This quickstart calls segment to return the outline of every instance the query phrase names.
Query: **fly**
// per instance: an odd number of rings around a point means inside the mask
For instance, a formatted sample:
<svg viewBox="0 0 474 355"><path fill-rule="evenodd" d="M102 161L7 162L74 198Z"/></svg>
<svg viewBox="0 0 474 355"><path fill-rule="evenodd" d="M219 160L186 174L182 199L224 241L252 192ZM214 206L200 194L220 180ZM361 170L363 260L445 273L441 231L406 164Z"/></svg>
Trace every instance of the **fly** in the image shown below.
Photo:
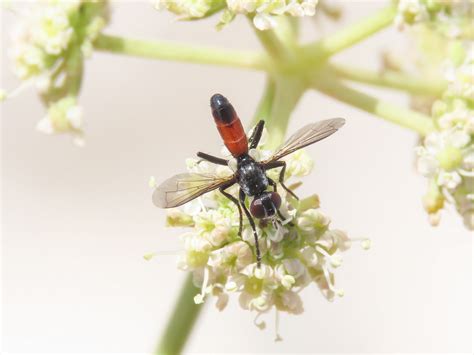
<svg viewBox="0 0 474 355"><path fill-rule="evenodd" d="M171 208L180 206L208 192L218 189L221 193L235 204L239 213L239 236L242 236L243 216L242 211L246 216L253 231L257 261L257 265L261 266L261 256L254 218L267 220L277 218L284 219L279 210L281 203L281 198L277 191L277 183L266 175L266 171L271 169L280 168L279 181L281 187L298 200L298 198L284 183L286 164L281 158L302 148L317 142L331 135L344 125L344 118L333 118L306 125L294 134L267 160L258 162L249 155L249 150L257 147L263 132L264 124L263 119L257 124L251 136L247 138L241 122L232 105L225 97L219 94L215 94L209 99L215 123L225 145L237 162L237 168L234 174L227 177L219 177L211 174L189 173L178 174L166 180L156 188L153 194L153 203L160 208ZM197 156L202 159L218 165L228 166L229 160L198 152ZM240 187L238 199L225 190L237 183ZM249 210L246 205L246 198L252 198ZM270 185L273 191L267 191Z"/></svg>

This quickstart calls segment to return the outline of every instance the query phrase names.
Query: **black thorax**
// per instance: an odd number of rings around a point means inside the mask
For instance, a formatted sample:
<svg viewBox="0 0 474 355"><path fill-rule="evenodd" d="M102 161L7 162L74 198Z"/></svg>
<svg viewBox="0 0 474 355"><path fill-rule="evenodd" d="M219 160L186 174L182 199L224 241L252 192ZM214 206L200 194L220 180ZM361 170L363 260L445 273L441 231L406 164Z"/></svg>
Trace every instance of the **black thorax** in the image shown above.
<svg viewBox="0 0 474 355"><path fill-rule="evenodd" d="M247 153L243 155L238 157L237 160L237 170L236 174L238 183L244 192L248 196L254 196L259 195L267 189L268 183L268 179L262 166L251 157Z"/></svg>

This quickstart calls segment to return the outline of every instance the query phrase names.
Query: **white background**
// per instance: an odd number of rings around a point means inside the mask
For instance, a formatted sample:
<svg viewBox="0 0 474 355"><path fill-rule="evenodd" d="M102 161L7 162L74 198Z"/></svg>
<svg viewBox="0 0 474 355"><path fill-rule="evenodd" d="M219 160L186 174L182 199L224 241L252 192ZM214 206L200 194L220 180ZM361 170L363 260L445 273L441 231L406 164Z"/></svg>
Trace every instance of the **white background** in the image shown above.
<svg viewBox="0 0 474 355"><path fill-rule="evenodd" d="M147 263L142 257L146 252L180 250L179 231L164 228L165 213L152 205L147 180L153 174L159 181L184 169L184 160L199 150L217 154L222 146L209 111L208 99L216 91L228 96L246 124L252 116L264 85L264 74L250 71L138 59L96 52L87 62L81 101L85 116L87 145L81 149L73 146L68 137L49 137L34 131L34 125L46 113L32 89L2 105L2 169L3 236L2 245L3 311L3 346L5 352L152 352L171 310L185 274L175 268L175 257L168 255ZM440 227L430 227L420 202L426 188L424 179L414 172L415 134L316 93L308 91L294 113L289 132L311 121L338 116L349 119L340 133L308 150L316 160L316 169L305 181L303 193L319 192L323 210L332 217L333 227L344 229L353 237L371 237L374 246L368 253L357 246L345 254L344 265L337 271L336 284L346 290L346 296L329 304L313 285L302 293L306 312L299 316L281 315L282 343L273 343L273 313L265 318L269 327L262 332L253 325L253 315L240 309L235 298L221 314L209 303L201 316L186 350L198 353L225 352L313 352L471 352L472 238L454 211L445 211ZM148 3L115 3L111 24L106 33L244 49L260 48L247 22L241 18L220 33L214 31L215 18L200 22L176 23L171 16L154 11ZM404 36L392 28L337 56L340 61L377 70L381 49L390 49L402 57L413 53ZM348 5L343 23L351 23L380 7L379 2L357 2ZM331 32L343 24L318 26L309 21L305 23L306 38ZM2 47L2 88L17 85ZM363 89L396 104L407 105L407 97L388 91ZM3 45L16 18L2 10Z"/></svg>

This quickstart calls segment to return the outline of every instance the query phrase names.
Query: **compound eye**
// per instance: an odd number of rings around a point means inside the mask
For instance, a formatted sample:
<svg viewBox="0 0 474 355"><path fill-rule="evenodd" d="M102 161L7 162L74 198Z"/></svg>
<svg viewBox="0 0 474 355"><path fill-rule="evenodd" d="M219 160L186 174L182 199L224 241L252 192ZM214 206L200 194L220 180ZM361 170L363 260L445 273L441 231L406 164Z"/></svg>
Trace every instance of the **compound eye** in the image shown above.
<svg viewBox="0 0 474 355"><path fill-rule="evenodd" d="M251 203L250 207L250 211L252 215L256 218L261 219L265 217L266 215L264 207L262 203L261 199L254 199Z"/></svg>
<svg viewBox="0 0 474 355"><path fill-rule="evenodd" d="M276 209L279 209L281 205L281 198L278 193L274 192L270 192L270 198L272 202Z"/></svg>

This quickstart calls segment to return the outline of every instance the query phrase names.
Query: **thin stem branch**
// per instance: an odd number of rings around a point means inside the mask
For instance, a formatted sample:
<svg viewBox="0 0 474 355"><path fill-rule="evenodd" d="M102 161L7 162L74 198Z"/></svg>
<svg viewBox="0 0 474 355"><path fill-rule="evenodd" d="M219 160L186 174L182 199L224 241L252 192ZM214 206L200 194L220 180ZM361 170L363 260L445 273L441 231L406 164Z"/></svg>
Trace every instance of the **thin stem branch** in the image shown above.
<svg viewBox="0 0 474 355"><path fill-rule="evenodd" d="M446 82L439 80L427 80L423 78L410 76L406 74L393 71L381 72L377 72L359 68L338 64L330 63L332 64L328 64L327 69L332 71L337 76L343 79L347 79L353 81L387 88L401 90L411 94L418 95L433 96L438 97L446 90Z"/></svg>
<svg viewBox="0 0 474 355"><path fill-rule="evenodd" d="M196 46L170 42L133 39L101 34L94 43L95 48L99 50L152 59L181 61L199 64L204 64L225 66L257 70L266 70L270 64L266 54L247 51L242 51Z"/></svg>
<svg viewBox="0 0 474 355"><path fill-rule="evenodd" d="M286 62L293 54L288 51L285 44L274 30L265 30L263 31L258 29L252 24L253 29L255 34L266 51L271 57L274 63L278 62L279 63ZM249 17L249 21L253 21L251 17Z"/></svg>
<svg viewBox="0 0 474 355"><path fill-rule="evenodd" d="M194 296L200 291L193 285L193 280L192 273L189 273L184 283L178 299L166 327L155 353L162 355L172 355L181 354L184 347L190 335L199 314L203 307L203 305L196 305L194 302Z"/></svg>
<svg viewBox="0 0 474 355"><path fill-rule="evenodd" d="M378 116L388 121L413 130L424 136L434 129L434 124L430 117L415 111L397 106L387 102L382 101L374 97L349 87L332 77L324 78L318 77L313 82L313 87L322 92L338 100L346 103Z"/></svg>
<svg viewBox="0 0 474 355"><path fill-rule="evenodd" d="M364 19L350 26L346 27L332 35L326 37L312 44L304 46L303 49L306 53L308 60L315 61L323 60L345 49L358 43L379 31L390 25L392 22L396 13L396 7L391 5Z"/></svg>

